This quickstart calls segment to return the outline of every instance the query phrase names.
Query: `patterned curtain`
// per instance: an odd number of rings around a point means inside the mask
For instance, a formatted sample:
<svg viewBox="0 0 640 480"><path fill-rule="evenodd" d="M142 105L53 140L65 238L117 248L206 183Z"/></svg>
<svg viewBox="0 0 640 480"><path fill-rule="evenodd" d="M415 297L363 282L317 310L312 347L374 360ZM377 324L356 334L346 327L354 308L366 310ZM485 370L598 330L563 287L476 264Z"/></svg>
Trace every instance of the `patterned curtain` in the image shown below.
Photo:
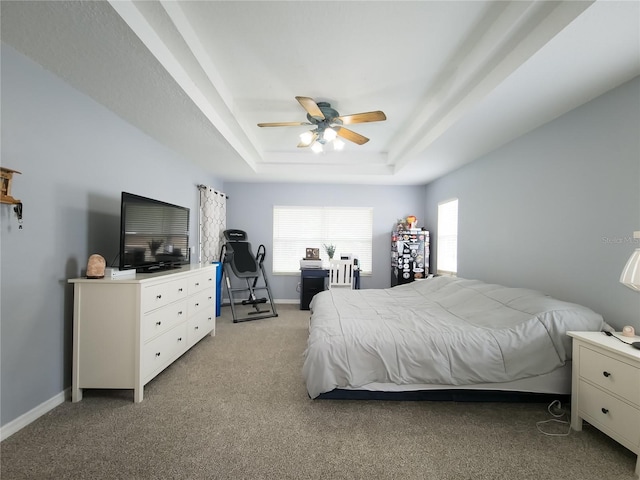
<svg viewBox="0 0 640 480"><path fill-rule="evenodd" d="M227 197L224 193L218 192L211 188L204 185L198 185L200 193L200 263L210 263L219 260L220 249L223 242L222 236L223 232L226 228L226 203Z"/></svg>

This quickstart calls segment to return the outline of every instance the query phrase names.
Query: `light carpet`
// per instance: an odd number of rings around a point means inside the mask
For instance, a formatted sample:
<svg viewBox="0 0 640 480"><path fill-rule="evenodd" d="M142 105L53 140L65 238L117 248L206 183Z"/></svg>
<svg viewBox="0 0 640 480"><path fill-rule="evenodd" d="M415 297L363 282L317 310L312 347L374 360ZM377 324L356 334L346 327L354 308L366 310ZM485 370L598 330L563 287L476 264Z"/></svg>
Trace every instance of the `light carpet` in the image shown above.
<svg viewBox="0 0 640 480"><path fill-rule="evenodd" d="M546 403L508 403L315 400L308 399L301 372L308 331L308 313L292 305L280 305L279 317L232 324L229 308L224 306L215 337L206 337L145 387L144 402L134 405L132 391L85 390L81 403L64 403L1 443L1 479L371 479L480 480L485 479L632 480L636 456L591 426L567 436L545 436L536 429L536 422L551 418ZM565 424L546 424L546 431L560 433L569 430Z"/></svg>

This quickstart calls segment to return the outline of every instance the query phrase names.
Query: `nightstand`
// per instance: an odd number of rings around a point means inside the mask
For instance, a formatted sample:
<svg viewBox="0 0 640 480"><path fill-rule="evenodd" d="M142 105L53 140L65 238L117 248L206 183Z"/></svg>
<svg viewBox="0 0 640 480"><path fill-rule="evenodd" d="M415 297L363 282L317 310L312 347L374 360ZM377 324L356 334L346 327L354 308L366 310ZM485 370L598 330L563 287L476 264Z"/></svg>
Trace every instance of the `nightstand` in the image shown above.
<svg viewBox="0 0 640 480"><path fill-rule="evenodd" d="M567 332L573 338L571 424L572 430L581 431L584 420L635 453L640 454L640 351L600 332ZM618 335L624 342L640 341L639 337L631 338ZM636 462L635 474L640 477L640 456Z"/></svg>

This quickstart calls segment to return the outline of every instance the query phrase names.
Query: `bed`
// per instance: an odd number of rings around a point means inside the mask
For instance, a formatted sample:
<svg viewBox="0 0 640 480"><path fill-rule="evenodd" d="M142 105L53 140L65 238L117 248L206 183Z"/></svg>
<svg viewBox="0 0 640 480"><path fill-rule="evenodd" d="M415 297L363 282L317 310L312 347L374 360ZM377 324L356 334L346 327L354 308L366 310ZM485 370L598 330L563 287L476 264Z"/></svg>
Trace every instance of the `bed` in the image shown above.
<svg viewBox="0 0 640 480"><path fill-rule="evenodd" d="M340 289L326 290L315 295L312 301L308 343L304 355L303 375L309 396L313 398L382 398L380 392L469 392L521 392L547 394L569 394L571 390L571 340L566 331L598 331L608 326L600 315L586 307L556 299L535 290L506 287L474 280L442 276L385 289L346 290ZM341 395L347 392L357 392L361 395Z"/></svg>

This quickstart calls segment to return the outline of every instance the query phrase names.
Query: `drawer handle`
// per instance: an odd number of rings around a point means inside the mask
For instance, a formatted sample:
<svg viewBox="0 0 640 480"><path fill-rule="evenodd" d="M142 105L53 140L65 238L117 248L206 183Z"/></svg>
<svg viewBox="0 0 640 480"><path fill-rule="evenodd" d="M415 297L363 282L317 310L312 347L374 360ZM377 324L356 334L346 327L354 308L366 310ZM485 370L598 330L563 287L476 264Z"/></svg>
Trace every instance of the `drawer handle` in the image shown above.
<svg viewBox="0 0 640 480"><path fill-rule="evenodd" d="M162 297L162 295L160 294L156 296L157 299L161 299Z"/></svg>
<svg viewBox="0 0 640 480"><path fill-rule="evenodd" d="M603 375L606 377L612 376L611 375L611 373L606 371L603 371Z"/></svg>
<svg viewBox="0 0 640 480"><path fill-rule="evenodd" d="M184 312L180 311L179 310L178 315L182 315L183 313Z"/></svg>
<svg viewBox="0 0 640 480"><path fill-rule="evenodd" d="M179 337L178 340L178 342L181 342L182 341L182 337Z"/></svg>
<svg viewBox="0 0 640 480"><path fill-rule="evenodd" d="M200 284L201 283L197 282L196 281L195 286L199 286Z"/></svg>
<svg viewBox="0 0 640 480"><path fill-rule="evenodd" d="M208 300L211 300L212 298L212 296L210 296L209 295Z"/></svg>
<svg viewBox="0 0 640 480"><path fill-rule="evenodd" d="M608 414L609 412L609 410L603 407L604 408L601 408L602 413L604 414Z"/></svg>
<svg viewBox="0 0 640 480"><path fill-rule="evenodd" d="M199 328L199 326L197 326L196 325L195 330L198 330Z"/></svg>
<svg viewBox="0 0 640 480"><path fill-rule="evenodd" d="M162 325L161 324L161 321L157 321L156 324L158 326Z"/></svg>
<svg viewBox="0 0 640 480"><path fill-rule="evenodd" d="M159 352L158 352L154 355L157 357L158 357L162 354Z"/></svg>
<svg viewBox="0 0 640 480"><path fill-rule="evenodd" d="M198 307L199 305L199 303L196 303L195 306Z"/></svg>
<svg viewBox="0 0 640 480"><path fill-rule="evenodd" d="M183 288L179 288L178 291L181 292L183 291Z"/></svg>

